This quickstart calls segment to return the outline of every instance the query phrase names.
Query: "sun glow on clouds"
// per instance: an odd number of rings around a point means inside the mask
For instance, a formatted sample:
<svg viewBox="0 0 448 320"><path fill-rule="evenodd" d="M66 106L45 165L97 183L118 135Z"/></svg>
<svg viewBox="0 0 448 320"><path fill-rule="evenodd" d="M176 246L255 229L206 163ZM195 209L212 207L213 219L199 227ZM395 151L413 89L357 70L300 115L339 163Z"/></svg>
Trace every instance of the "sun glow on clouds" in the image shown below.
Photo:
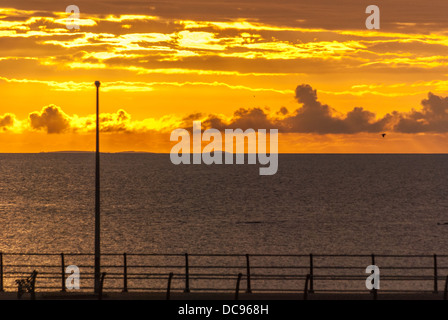
<svg viewBox="0 0 448 320"><path fill-rule="evenodd" d="M127 70L138 70L136 74L155 73L147 65L147 61L164 62L181 62L187 58L195 58L218 57L226 59L267 60L312 60L316 59L342 61L344 68L368 68L383 65L395 67L416 67L428 69L446 66L447 56L419 56L410 52L403 56L403 52L399 48L386 52L379 51L373 47L383 44L397 44L416 43L448 46L448 36L441 34L413 34L347 30L331 30L301 27L278 26L241 19L233 21L212 21L172 20L167 32L133 32L133 22L161 25L171 22L152 15L133 15L129 14L113 15L85 14L78 24L84 29L77 31L70 31L59 26L66 24L67 13L63 12L53 12L52 16L38 17L38 12L5 8L0 10L0 38L31 38L43 49L48 47L49 55L39 57L42 64L50 66L52 46L59 46L67 50L66 54L77 52L85 52L77 61L62 62L69 69L77 68L84 69L114 67L113 61L120 60L121 64L126 64ZM98 27L105 23L122 25L123 21L127 23L125 30L110 32L97 32ZM215 71L211 65L203 64L199 70L206 73ZM238 70L220 70L224 72L245 73ZM319 36L322 40L310 38L310 34ZM338 40L328 41L329 36L338 37ZM61 68L61 60L53 63ZM289 40L282 39L284 34L288 34ZM183 68L169 68L172 72ZM22 18L14 21L13 17ZM278 75L283 72L273 72Z"/></svg>
<svg viewBox="0 0 448 320"><path fill-rule="evenodd" d="M183 123L183 118L196 112L202 114L202 119L211 123L239 123L248 117L256 116L267 121L266 125L277 125L286 118L293 118L292 112L284 114L266 110L294 109L294 89L298 82L312 83L340 115L348 115L354 105L365 106L381 115L392 114L398 104L405 105L397 114L402 115L402 128L411 123L411 130L418 126L412 121L420 115L411 111L430 91L441 97L448 91L448 34L432 23L396 22L391 30L385 28L374 32L355 28L317 28L296 16L294 22L268 20L269 12L257 18L243 16L230 19L212 15L197 19L187 16L158 16L156 10L104 13L92 13L81 11L80 30L65 29L68 14L62 11L26 10L11 8L0 8L0 41L2 48L0 55L0 85L6 86L5 93L21 92L26 85L29 98L22 94L20 104L32 117L20 120L12 111L17 97L11 96L0 113L0 128L2 133L45 132L55 131L66 134L92 132L93 119L88 107L81 107L80 115L64 113L61 108L55 106L37 111L32 95L45 93L51 98L60 93L75 93L81 95L92 90L92 76L102 80L101 91L128 101L133 107L145 110L146 100L138 100L135 96L151 97L159 103L171 98L177 112L155 117L149 107L146 115L139 114L140 120L132 119L125 105L115 113L104 114L104 132L130 133L167 130ZM182 103L189 100L196 100L191 92L203 95L207 102L184 110ZM370 114L354 109L352 116L360 116L363 121L373 121ZM60 120L60 127L48 128L45 121L55 116ZM341 122L324 113L325 119L340 126L348 125L352 118ZM220 113L208 113L210 104L217 105ZM264 113L249 111L253 108L260 108ZM332 143L342 143L340 138L334 138ZM421 122L428 121L429 113L426 118L416 119ZM167 92L177 92L170 97L165 96ZM234 116L240 109L248 111ZM39 106L57 102L47 101ZM410 113L405 117L404 107ZM436 98L428 98L433 104Z"/></svg>
<svg viewBox="0 0 448 320"><path fill-rule="evenodd" d="M136 82L116 81L114 82L103 82L101 86L102 90L106 92L113 91L135 92L142 91L152 91L155 87L162 86L171 86L175 87L192 86L200 86L223 87L236 90L245 90L255 92L269 91L281 94L291 94L293 90L278 90L270 88L254 88L238 85L232 85L215 81L216 82ZM9 79L4 77L0 77L0 80L10 83L35 84L43 84L48 86L54 90L61 91L83 91L92 89L92 82L75 82L71 81L63 82L37 80L21 79Z"/></svg>
<svg viewBox="0 0 448 320"><path fill-rule="evenodd" d="M102 132L145 132L153 130L167 132L179 127L191 128L191 121L198 120L203 121L206 128L214 128L222 131L227 128L254 129L263 129L278 128L281 133L347 134L362 133L380 133L386 131L405 133L422 133L426 132L441 133L448 133L448 97L442 97L428 92L427 98L421 101L422 109L403 113L395 111L382 117L378 117L372 112L360 107L355 107L344 115L340 114L332 108L318 99L317 91L307 84L298 85L295 91L295 98L299 105L295 111L291 113L287 108L282 108L276 112L257 108L246 109L242 108L235 111L233 117L217 114L202 114L198 113L182 118L173 115L161 117L160 119L149 118L138 121L132 121L129 113L122 109L114 113L100 113L100 124ZM49 105L38 111L34 111L29 114L28 122L17 120L15 114L7 113L0 117L0 127L4 130L16 131L21 128L23 130L45 130L48 134L71 132L92 132L95 127L95 115L81 116L75 115L69 116L59 106Z"/></svg>
<svg viewBox="0 0 448 320"><path fill-rule="evenodd" d="M94 132L96 127L96 118L94 114L83 116L75 115L67 115L59 106L52 105L43 107L40 111L30 112L28 119L22 120L18 120L14 114L8 113L0 116L0 130L3 132L21 133L26 132L44 132L48 134L56 134L77 133L81 134ZM106 133L114 133L125 132L129 133L136 132L142 133L154 131L163 132L167 132L176 126L181 125L182 120L172 116L166 116L158 119L150 118L142 120L131 120L131 116L125 111L121 109L114 113L100 113L101 132Z"/></svg>

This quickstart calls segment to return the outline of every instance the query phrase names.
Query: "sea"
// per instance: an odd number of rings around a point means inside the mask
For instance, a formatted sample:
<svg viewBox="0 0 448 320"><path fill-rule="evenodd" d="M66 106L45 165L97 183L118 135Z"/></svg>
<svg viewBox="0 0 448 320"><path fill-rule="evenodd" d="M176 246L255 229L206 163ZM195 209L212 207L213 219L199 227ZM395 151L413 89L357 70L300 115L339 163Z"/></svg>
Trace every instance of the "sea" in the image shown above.
<svg viewBox="0 0 448 320"><path fill-rule="evenodd" d="M271 176L259 176L259 165L204 165L172 165L168 154L123 153L109 154L101 154L101 243L103 252L284 253L320 253L337 254L344 253L423 254L448 252L448 219L448 155L440 154L280 154L278 172ZM95 155L91 153L41 153L37 154L0 154L0 252L92 252L94 243Z"/></svg>
<svg viewBox="0 0 448 320"><path fill-rule="evenodd" d="M149 269L137 266L133 270L138 273L147 270L146 276L159 272L159 286L163 289L168 271L174 271L178 277L175 283L181 291L185 283L184 253L191 254L190 265L238 265L242 273L246 272L246 254L252 255L251 265L275 267L260 272L281 272L277 266L291 266L284 272L302 274L310 272L308 255L335 255L330 260L314 259L315 273L336 273L327 266L337 266L360 277L356 284L357 289L365 290L365 267L371 264L387 265L391 273L397 266L410 267L418 277L424 270L426 278L417 287L426 290L433 290L433 254L445 255L448 251L448 154L279 154L277 173L268 177L259 174L260 164L173 165L168 154L134 153L101 153L101 254L118 254L113 262L101 261L112 266L107 283L120 291L123 281L123 253L130 254L127 264L148 265ZM91 153L40 153L36 154L0 154L0 249L6 269L9 264L9 289L14 291L14 265L27 264L26 272L52 265L53 288L59 287L60 253L94 253L95 173L95 155ZM302 282L275 283L253 280L254 288L297 289L303 290ZM92 276L93 256L88 256L84 262L76 256L67 256L62 264L87 265ZM32 258L17 253L52 253L39 262L41 267L34 267ZM174 262L136 255L141 253L178 255ZM348 282L331 287L335 282L322 281L314 286L330 289L352 288ZM425 255L421 260L387 260L387 255ZM448 256L439 257L439 275L444 277L448 269ZM204 255L238 255L231 262L228 257L209 262ZM304 255L302 260L281 260L279 255ZM338 255L365 255L359 259L337 260ZM413 289L417 286L409 282L393 287ZM211 284L207 281L190 286L208 288ZM381 260L371 261L370 254L386 256ZM227 285L233 288L235 279L232 275ZM128 286L142 287L139 279ZM149 291L154 288L154 280L148 280ZM164 262L168 267L153 269ZM223 270L235 273L237 269Z"/></svg>

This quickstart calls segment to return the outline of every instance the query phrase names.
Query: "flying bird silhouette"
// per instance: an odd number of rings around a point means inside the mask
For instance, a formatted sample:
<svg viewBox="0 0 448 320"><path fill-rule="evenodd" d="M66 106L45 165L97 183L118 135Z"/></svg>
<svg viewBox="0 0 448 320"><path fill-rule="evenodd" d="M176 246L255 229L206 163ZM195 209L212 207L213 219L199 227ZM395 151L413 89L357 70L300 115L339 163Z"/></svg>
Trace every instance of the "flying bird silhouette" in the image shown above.
<svg viewBox="0 0 448 320"><path fill-rule="evenodd" d="M382 134L383 139L386 135L386 133L382 133Z"/></svg>

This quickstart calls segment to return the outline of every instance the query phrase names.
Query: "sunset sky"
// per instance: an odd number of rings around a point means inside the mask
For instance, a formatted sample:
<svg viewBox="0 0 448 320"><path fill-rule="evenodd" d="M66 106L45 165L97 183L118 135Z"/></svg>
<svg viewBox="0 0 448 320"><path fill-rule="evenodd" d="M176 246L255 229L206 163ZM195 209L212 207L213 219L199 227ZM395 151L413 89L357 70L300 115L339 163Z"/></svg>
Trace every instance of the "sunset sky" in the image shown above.
<svg viewBox="0 0 448 320"><path fill-rule="evenodd" d="M279 152L316 153L346 152L351 153L447 153L448 144L448 2L444 0L413 1L409 0L380 1L354 0L286 0L275 2L266 0L122 1L110 0L65 2L52 0L1 0L0 8L0 152L31 152L94 149L95 80L101 80L102 152L132 151L169 152L174 143L169 140L171 130L190 127L193 120L203 120L203 128L279 129ZM381 30L366 30L366 6L376 4L381 10ZM65 8L72 4L80 8L80 30L67 30Z"/></svg>

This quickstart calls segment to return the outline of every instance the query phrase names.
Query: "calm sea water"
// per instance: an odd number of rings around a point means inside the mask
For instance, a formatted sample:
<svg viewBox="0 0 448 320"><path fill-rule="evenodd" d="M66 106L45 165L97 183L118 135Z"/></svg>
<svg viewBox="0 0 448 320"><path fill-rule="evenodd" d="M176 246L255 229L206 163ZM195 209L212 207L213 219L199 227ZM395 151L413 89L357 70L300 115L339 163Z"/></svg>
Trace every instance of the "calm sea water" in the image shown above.
<svg viewBox="0 0 448 320"><path fill-rule="evenodd" d="M168 155L144 154L102 154L102 252L221 253L340 253L427 254L448 252L448 226L438 226L438 222L448 222L448 155L280 155L278 173L273 176L259 176L258 165L172 165ZM94 180L94 154L0 154L0 251L8 252L93 252Z"/></svg>

